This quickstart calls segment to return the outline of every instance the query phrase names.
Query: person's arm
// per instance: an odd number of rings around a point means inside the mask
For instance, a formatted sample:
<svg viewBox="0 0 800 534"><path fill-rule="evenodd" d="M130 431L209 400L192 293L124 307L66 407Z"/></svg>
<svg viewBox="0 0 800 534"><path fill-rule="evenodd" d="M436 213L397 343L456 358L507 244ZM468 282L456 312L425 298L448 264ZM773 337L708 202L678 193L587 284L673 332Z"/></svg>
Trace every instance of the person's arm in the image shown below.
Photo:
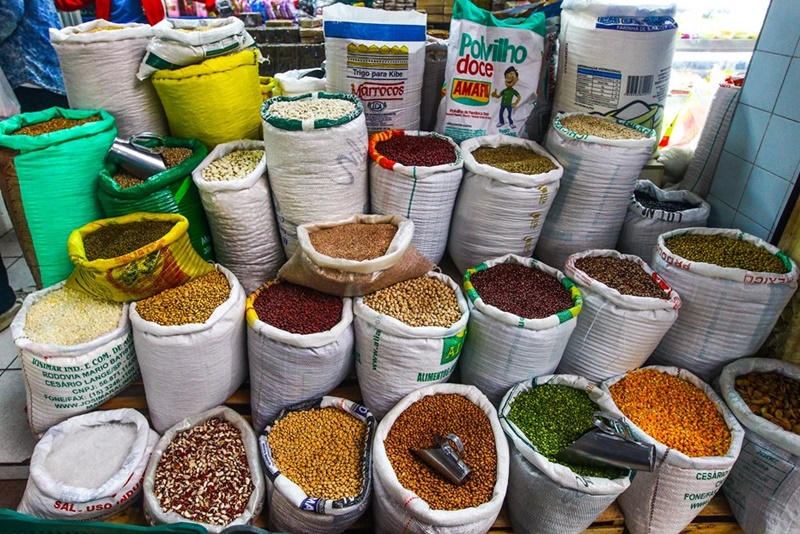
<svg viewBox="0 0 800 534"><path fill-rule="evenodd" d="M76 11L84 8L92 4L92 0L54 0L55 5L57 10L67 12Z"/></svg>
<svg viewBox="0 0 800 534"><path fill-rule="evenodd" d="M4 0L0 2L0 42L4 41L16 30L17 26L23 15L24 11L24 5L23 0Z"/></svg>

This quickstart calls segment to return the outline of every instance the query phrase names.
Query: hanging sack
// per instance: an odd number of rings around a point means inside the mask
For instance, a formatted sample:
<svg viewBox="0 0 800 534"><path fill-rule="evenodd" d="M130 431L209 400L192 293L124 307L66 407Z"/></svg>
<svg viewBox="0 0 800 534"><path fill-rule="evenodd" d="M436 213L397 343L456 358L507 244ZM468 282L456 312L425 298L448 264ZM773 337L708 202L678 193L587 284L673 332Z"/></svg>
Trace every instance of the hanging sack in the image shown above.
<svg viewBox="0 0 800 534"><path fill-rule="evenodd" d="M535 253L536 257L549 265L562 266L571 254L590 249L614 249L625 218L626 209L642 168L650 156L655 141L654 132L635 124L617 120L617 124L623 124L649 137L638 139L607 139L591 135L578 134L562 125L561 119L570 115L557 114L547 135L546 147L565 169L559 192L541 234Z"/></svg>
<svg viewBox="0 0 800 534"><path fill-rule="evenodd" d="M558 365L572 333L577 323L575 319L581 311L582 305L581 291L561 272L535 260L509 254L486 262L474 268L468 269L464 276L464 287L468 299L470 313L467 338L462 351L460 368L462 383L476 385L488 398L496 406L511 386L523 380L552 373ZM478 272L506 263L520 265L540 271L558 279L572 297L573 307L542 319L528 319L500 309L484 302L472 284L471 277ZM535 299L536 295L529 296Z"/></svg>
<svg viewBox="0 0 800 534"><path fill-rule="evenodd" d="M535 142L502 135L493 135L463 141L461 147L466 172L456 201L451 223L447 250L460 273L485 261L510 253L525 257L531 257L538 241L543 224L554 201L564 169L555 158ZM556 168L543 174L533 175L508 172L485 164L479 164L472 155L473 151L481 147L496 147L517 146L525 148L551 160Z"/></svg>
<svg viewBox="0 0 800 534"><path fill-rule="evenodd" d="M205 323L165 326L143 319L137 311L137 303L131 304L130 317L150 418L155 429L161 433L182 419L223 403L237 390L247 375L247 359L244 313L246 295L234 275L218 264L215 268L226 277L230 286L230 295L227 301L218 306Z"/></svg>
<svg viewBox="0 0 800 534"><path fill-rule="evenodd" d="M539 452L535 446L519 427L509 419L511 404L521 393L545 384L561 385L585 391L601 412L614 409L614 404L608 393L601 390L594 384L581 377L566 375L545 375L516 385L507 391L500 404L499 419L510 445L510 458L508 500L509 515L514 532L520 534L546 532L563 534L584 532L630 485L635 473L629 471L626 475L615 479L581 476L566 466L549 460Z"/></svg>
<svg viewBox="0 0 800 534"><path fill-rule="evenodd" d="M368 213L367 133L362 105L358 98L352 95L320 93L293 97L275 97L268 100L260 110L264 122L265 149L273 199L286 257L291 258L297 246L297 227L301 224L331 219L356 213ZM279 102L300 101L313 98L345 100L355 105L355 111L336 120L324 119L309 120L285 119L270 113L271 106ZM302 157L298 157L298 150L302 151Z"/></svg>
<svg viewBox="0 0 800 534"><path fill-rule="evenodd" d="M215 245L214 250L217 260L234 274L248 295L266 281L275 277L279 268L285 261L284 253L274 214L264 157L253 172L244 177L230 180L208 181L203 176L204 170L213 162L236 151L245 150L264 150L263 141L242 140L218 145L192 172L192 179L199 192Z"/></svg>
<svg viewBox="0 0 800 534"><path fill-rule="evenodd" d="M654 270L674 289L683 294L684 304L678 319L654 351L650 363L662 365L672 365L687 369L703 379L710 380L718 376L725 365L736 359L755 354L766 339L798 287L798 268L794 261L777 248L754 236L731 229L693 228L677 230L659 236L657 253L654 259ZM691 262L671 252L665 242L670 238L684 234L717 235L745 241L764 249L781 259L787 272L783 274L750 272L742 269L721 267L703 262Z"/></svg>
<svg viewBox="0 0 800 534"><path fill-rule="evenodd" d="M440 39L427 35L425 49L424 77L421 91L420 120L419 129L423 131L433 131L436 126L437 112L439 104L442 98L442 90L445 80L445 72L447 61L448 41Z"/></svg>
<svg viewBox="0 0 800 534"><path fill-rule="evenodd" d="M373 213L387 215L400 214L414 222L414 234L411 242L419 252L434 264L438 264L445 252L452 211L461 181L463 164L460 148L450 139L435 133L403 131L387 131L375 134L370 138L369 151L370 202ZM407 166L389 159L378 152L375 144L404 135L445 140L453 146L455 162L433 166Z"/></svg>
<svg viewBox="0 0 800 534"><path fill-rule="evenodd" d="M105 111L50 109L43 111L17 115L0 123L0 190L27 264L38 288L52 285L68 277L73 267L64 246L73 229L103 216L96 196L97 176L102 168L104 158L117 134L114 118ZM99 116L99 120L37 136L13 135L18 129L56 119L81 120Z"/></svg>
<svg viewBox="0 0 800 534"><path fill-rule="evenodd" d="M103 520L118 514L137 500L141 490L144 472L158 436L149 426L145 417L136 410L125 408L114 410L92 412L70 418L49 429L34 448L30 463L30 476L17 511L43 519L66 519L76 521ZM124 434L118 430L123 425L129 429ZM98 441L105 436L115 441Z"/></svg>
<svg viewBox="0 0 800 534"><path fill-rule="evenodd" d="M166 117L150 80L141 80L136 77L136 72L154 32L150 25L134 23L120 25L98 19L86 23L61 29L53 28L49 30L50 41L58 56L70 107L74 109L104 109L114 117L121 137L126 138L142 132L168 133Z"/></svg>
<svg viewBox="0 0 800 534"><path fill-rule="evenodd" d="M569 340L558 368L558 373L577 375L598 383L613 376L635 369L643 364L678 318L682 302L678 293L666 283L639 257L621 254L614 250L591 250L570 256L567 260L564 273L580 288L583 298L583 309L577 321L577 326ZM664 291L665 299L622 294L617 290L591 277L577 267L576 263L579 259L588 257L609 257L630 261L642 268Z"/></svg>
<svg viewBox="0 0 800 534"><path fill-rule="evenodd" d="M752 372L775 373L800 381L800 367L787 362L777 360L756 358L744 358L729 364L724 368L719 380L719 389L728 407L744 427L744 438L741 452L722 489L738 523L746 532L756 534L780 534L800 531L800 511L795 504L800 485L800 436L795 432L783 428L753 411L736 390L736 384L740 377ZM767 406L767 413L773 414L783 406L775 405L771 411ZM764 399L774 397L765 392ZM789 393L776 391L779 396Z"/></svg>

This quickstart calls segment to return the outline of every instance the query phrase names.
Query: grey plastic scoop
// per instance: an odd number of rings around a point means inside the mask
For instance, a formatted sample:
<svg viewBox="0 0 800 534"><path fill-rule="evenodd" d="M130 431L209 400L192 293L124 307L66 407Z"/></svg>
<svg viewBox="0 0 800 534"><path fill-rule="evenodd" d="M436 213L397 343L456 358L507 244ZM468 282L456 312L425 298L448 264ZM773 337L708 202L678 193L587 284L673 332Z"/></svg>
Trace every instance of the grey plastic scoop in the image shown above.
<svg viewBox="0 0 800 534"><path fill-rule="evenodd" d="M411 452L451 483L455 485L462 485L470 478L472 471L464 462L460 456L464 449L463 444L458 436L452 433L444 437L436 436L435 441L439 447L434 449L411 449ZM451 445L454 444L456 448Z"/></svg>

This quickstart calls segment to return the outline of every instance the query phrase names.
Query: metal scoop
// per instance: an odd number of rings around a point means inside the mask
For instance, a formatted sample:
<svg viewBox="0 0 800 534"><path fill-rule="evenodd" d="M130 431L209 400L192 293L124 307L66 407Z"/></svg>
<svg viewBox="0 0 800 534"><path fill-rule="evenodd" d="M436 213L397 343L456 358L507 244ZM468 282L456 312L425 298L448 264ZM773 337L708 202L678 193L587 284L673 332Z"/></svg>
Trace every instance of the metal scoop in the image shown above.
<svg viewBox="0 0 800 534"><path fill-rule="evenodd" d="M451 483L455 485L462 485L467 482L472 474L472 470L465 463L460 456L464 449L463 444L458 436L451 433L445 437L439 436L435 436L435 440L439 448L429 449L411 449L411 452ZM451 444L455 445L455 450Z"/></svg>
<svg viewBox="0 0 800 534"><path fill-rule="evenodd" d="M130 173L144 180L166 170L166 166L161 154L164 148L164 140L162 136L148 131L131 137L127 140L116 137L108 153L108 160L118 165Z"/></svg>

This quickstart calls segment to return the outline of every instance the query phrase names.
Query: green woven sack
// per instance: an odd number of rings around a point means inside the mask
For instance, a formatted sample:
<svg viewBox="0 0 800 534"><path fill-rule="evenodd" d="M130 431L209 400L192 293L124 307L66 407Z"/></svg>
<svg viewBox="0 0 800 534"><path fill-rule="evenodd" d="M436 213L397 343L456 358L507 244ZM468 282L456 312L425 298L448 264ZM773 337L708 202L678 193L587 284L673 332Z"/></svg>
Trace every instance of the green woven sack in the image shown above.
<svg viewBox="0 0 800 534"><path fill-rule="evenodd" d="M168 147L184 147L192 149L194 154L178 165L149 178L143 184L124 189L119 186L112 176L119 168L112 163L108 163L100 173L99 187L96 193L106 217L115 217L138 212L161 213L173 213L185 216L189 222L188 235L193 247L205 261L214 261L214 257L211 233L197 187L193 182L191 173L206 156L208 152L204 144L197 139L181 139L165 137L164 144Z"/></svg>

